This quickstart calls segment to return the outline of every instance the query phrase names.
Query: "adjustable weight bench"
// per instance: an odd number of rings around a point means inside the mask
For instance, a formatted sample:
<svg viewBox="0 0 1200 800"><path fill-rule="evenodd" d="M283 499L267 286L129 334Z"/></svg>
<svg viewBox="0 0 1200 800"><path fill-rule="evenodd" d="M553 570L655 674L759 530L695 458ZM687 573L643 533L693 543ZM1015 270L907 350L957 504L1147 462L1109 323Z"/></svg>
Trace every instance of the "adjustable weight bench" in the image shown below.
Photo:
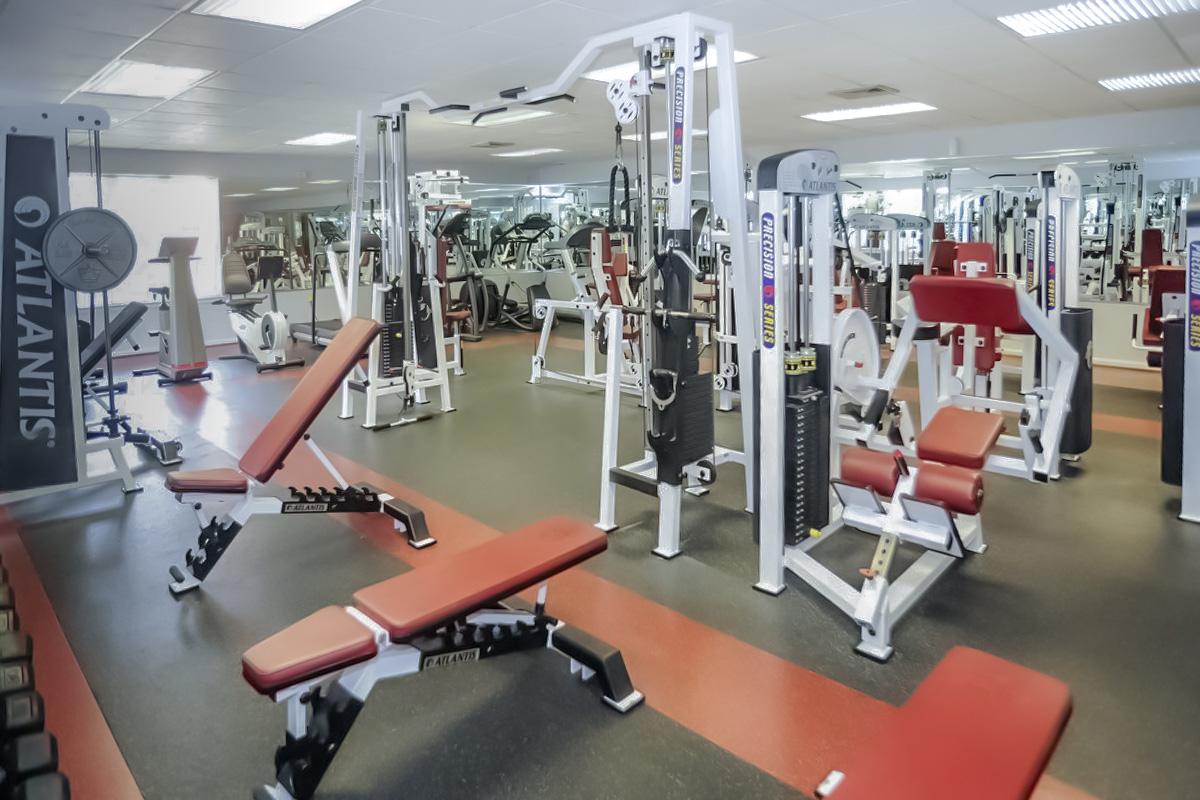
<svg viewBox="0 0 1200 800"><path fill-rule="evenodd" d="M1059 680L971 648L956 647L948 653L902 707L892 713L842 769L831 772L816 789L816 797L834 800L935 800L961 798L976 800L1026 800L1032 795L1069 719L1072 706L1069 688Z"/></svg>
<svg viewBox="0 0 1200 800"><path fill-rule="evenodd" d="M642 702L643 695L633 688L621 652L579 631L570 631L545 612L546 580L607 549L607 536L589 525L565 519L549 519L355 592L352 606L323 608L253 647L243 655L243 676L256 691L287 707L286 741L276 752L277 785L257 788L255 800L301 800L312 797L373 688L381 680L528 649L549 648L569 658L571 672L586 680L596 677L606 703L624 713ZM540 583L536 605L531 612L509 607L499 601Z"/></svg>
<svg viewBox="0 0 1200 800"><path fill-rule="evenodd" d="M258 514L287 514L381 512L394 519L396 529L405 531L410 545L420 549L436 542L429 534L422 510L368 485L350 486L306 431L381 330L379 323L356 317L342 327L313 366L305 374L241 458L238 467L167 473L166 485L180 501L194 506L201 528L197 549L186 551L185 569L174 565L170 570L172 595L178 595L199 587L251 516ZM286 500L255 492L283 466L285 459L302 439L335 483L336 488L289 487L290 498Z"/></svg>

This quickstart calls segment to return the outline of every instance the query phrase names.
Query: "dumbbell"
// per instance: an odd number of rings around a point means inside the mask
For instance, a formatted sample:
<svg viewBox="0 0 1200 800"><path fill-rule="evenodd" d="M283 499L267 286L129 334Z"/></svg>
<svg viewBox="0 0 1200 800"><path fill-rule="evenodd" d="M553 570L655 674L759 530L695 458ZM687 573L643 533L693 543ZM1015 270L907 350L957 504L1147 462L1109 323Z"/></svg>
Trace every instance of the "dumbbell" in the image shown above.
<svg viewBox="0 0 1200 800"><path fill-rule="evenodd" d="M12 588L6 581L7 576L3 566L0 566L0 634L18 630L19 625Z"/></svg>
<svg viewBox="0 0 1200 800"><path fill-rule="evenodd" d="M21 783L34 776L56 771L58 767L58 752L57 741L52 734L43 732L24 735L5 742L0 747L0 796L7 796Z"/></svg>
<svg viewBox="0 0 1200 800"><path fill-rule="evenodd" d="M18 660L0 664L0 698L15 693L28 691L34 689L34 680L32 667L30 662L26 660Z"/></svg>
<svg viewBox="0 0 1200 800"><path fill-rule="evenodd" d="M5 664L20 661L32 664L32 641L28 635L13 631L0 633L0 664Z"/></svg>
<svg viewBox="0 0 1200 800"><path fill-rule="evenodd" d="M49 772L29 778L17 786L13 791L11 796L12 800L70 800L70 789L68 779L59 772Z"/></svg>
<svg viewBox="0 0 1200 800"><path fill-rule="evenodd" d="M28 733L42 732L44 725L44 705L40 694L34 690L7 694L0 702L0 740L6 741Z"/></svg>

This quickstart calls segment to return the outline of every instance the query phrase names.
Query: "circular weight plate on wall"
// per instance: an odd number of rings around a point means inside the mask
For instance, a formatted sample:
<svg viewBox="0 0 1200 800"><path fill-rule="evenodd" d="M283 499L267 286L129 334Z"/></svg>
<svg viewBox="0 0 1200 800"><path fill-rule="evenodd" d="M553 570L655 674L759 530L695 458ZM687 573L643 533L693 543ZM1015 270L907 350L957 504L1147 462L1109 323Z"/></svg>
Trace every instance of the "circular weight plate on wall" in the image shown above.
<svg viewBox="0 0 1200 800"><path fill-rule="evenodd" d="M104 291L119 285L136 265L137 245L133 232L121 217L110 211L98 208L81 208L66 212L53 221L48 228L43 243L43 257L46 268L61 285L76 291L91 293Z"/></svg>

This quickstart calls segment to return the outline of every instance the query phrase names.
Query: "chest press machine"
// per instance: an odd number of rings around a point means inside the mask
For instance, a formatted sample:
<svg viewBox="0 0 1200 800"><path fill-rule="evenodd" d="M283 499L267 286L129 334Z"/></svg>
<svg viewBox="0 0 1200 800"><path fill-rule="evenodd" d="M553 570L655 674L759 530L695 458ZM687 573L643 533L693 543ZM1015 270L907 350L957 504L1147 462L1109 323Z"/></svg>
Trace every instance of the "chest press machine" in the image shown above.
<svg viewBox="0 0 1200 800"><path fill-rule="evenodd" d="M169 472L164 483L179 501L194 508L201 528L196 548L186 551L183 566L170 567L170 590L175 597L198 588L252 516L263 514L290 514L380 512L392 518L396 528L405 534L411 547L423 548L436 542L429 535L422 510L367 485L350 485L307 432L326 403L331 399L371 342L378 339L381 326L371 321L354 317L339 330L315 364L306 373L241 458L238 467ZM336 484L333 488L289 487L287 500L271 495L263 488L302 440Z"/></svg>

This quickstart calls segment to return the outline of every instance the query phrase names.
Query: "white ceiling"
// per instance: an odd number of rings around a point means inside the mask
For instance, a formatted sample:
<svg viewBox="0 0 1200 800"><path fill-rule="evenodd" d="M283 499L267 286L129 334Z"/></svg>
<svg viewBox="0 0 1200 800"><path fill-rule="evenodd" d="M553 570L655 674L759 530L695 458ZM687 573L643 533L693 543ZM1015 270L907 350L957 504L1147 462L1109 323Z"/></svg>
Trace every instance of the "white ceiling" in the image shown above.
<svg viewBox="0 0 1200 800"><path fill-rule="evenodd" d="M349 145L318 151L282 145L283 141L321 131L352 131L356 109L374 110L385 98L420 89L444 101L476 101L510 85L534 85L551 80L590 35L689 8L733 23L737 47L762 58L739 67L744 137L747 149L836 144L859 137L904 135L1200 105L1200 86L1112 94L1095 83L1102 78L1200 65L1200 13L1025 40L995 21L995 15L1042 7L1051 0L688 0L368 0L303 32L178 12L193 0L11 0L0 4L0 103L59 102L114 57L213 69L216 74L171 101L78 94L72 100L105 106L116 120L105 144L121 148L321 156L351 152ZM410 150L420 160L483 160L481 151L465 149L491 138L523 147L553 146L565 152L527 160L530 167L610 156L613 121L600 84L582 80L575 91L579 101L556 117L477 130L414 114ZM828 93L882 82L901 90L898 99L934 104L938 111L833 124L803 120L805 113L853 105ZM1200 144L1199 132L1174 135L1175 145ZM629 60L629 52L613 52L607 63Z"/></svg>

